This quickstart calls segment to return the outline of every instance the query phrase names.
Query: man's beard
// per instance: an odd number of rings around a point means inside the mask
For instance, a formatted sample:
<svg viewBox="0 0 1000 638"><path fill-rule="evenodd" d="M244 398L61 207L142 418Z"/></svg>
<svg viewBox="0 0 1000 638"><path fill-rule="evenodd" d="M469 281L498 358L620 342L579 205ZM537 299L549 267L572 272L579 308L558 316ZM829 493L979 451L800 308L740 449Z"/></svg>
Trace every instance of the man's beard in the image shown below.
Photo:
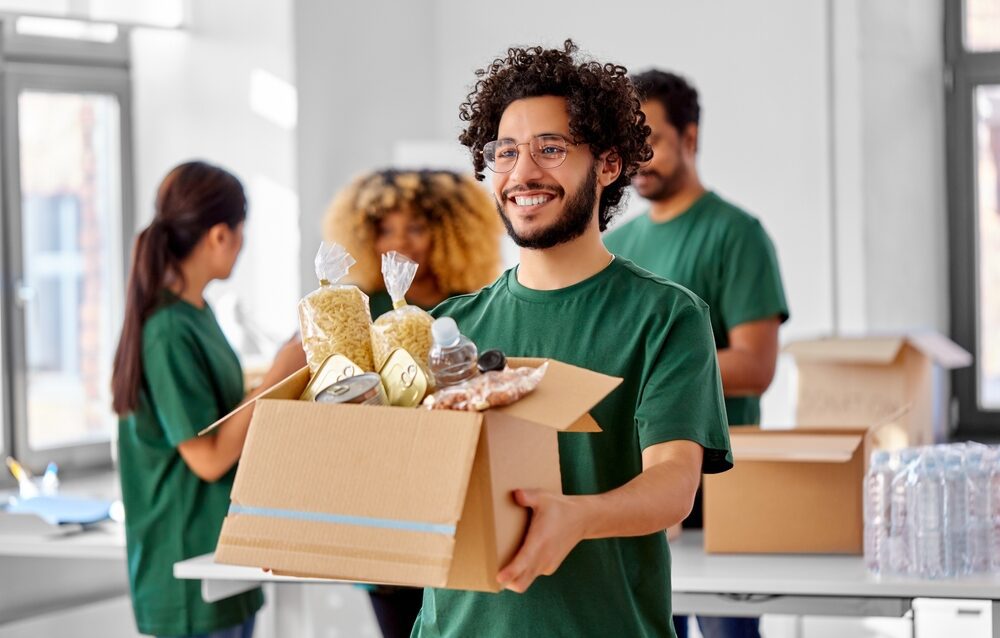
<svg viewBox="0 0 1000 638"><path fill-rule="evenodd" d="M597 183L595 166L591 165L588 177L578 190L566 201L562 216L551 225L538 231L531 235L521 235L516 232L510 220L505 213L507 195L503 197L504 204L497 202L497 210L506 228L508 234L518 247L532 249L547 249L570 241L584 234L591 222L593 217ZM530 183L528 188L535 188Z"/></svg>
<svg viewBox="0 0 1000 638"><path fill-rule="evenodd" d="M685 169L683 165L679 163L674 171L669 175L665 177L655 170L646 170L640 169L639 173L647 175L658 181L658 186L648 193L639 193L639 195L650 201L661 201L669 199L682 190L686 175Z"/></svg>

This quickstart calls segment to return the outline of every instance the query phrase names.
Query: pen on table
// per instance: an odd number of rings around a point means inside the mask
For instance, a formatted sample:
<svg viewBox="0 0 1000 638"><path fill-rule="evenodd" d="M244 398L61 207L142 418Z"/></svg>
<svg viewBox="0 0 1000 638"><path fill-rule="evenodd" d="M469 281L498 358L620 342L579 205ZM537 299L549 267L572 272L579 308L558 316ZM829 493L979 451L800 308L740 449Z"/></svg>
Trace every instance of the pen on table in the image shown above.
<svg viewBox="0 0 1000 638"><path fill-rule="evenodd" d="M37 496L39 492L38 487L34 484L32 475L29 470L21 465L17 460L12 457L8 456L6 460L6 464L11 473L18 482L20 498L31 498Z"/></svg>

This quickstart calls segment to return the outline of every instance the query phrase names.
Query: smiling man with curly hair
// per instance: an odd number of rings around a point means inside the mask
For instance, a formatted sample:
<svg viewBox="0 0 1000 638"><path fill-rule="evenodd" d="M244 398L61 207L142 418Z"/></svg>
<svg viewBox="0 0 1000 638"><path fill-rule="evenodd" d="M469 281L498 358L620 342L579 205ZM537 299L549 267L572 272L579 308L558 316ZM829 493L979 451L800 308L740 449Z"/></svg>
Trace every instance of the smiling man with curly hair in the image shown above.
<svg viewBox="0 0 1000 638"><path fill-rule="evenodd" d="M478 179L492 171L491 191L509 234L520 247L520 264L478 293L451 298L432 311L437 316L451 316L480 349L500 348L510 355L552 358L622 378L624 383L590 411L602 432L559 434L562 493L547 492L525 485L511 494L519 506L531 509L530 525L521 546L497 575L505 591L495 594L427 589L414 637L671 636L670 561L664 530L687 516L702 472L723 472L732 465L720 379L706 304L690 292L609 254L599 235L616 213L626 184L651 153L638 98L624 67L582 59L571 40L560 49L512 48L484 69L459 114L468 125L459 140L471 150Z"/></svg>

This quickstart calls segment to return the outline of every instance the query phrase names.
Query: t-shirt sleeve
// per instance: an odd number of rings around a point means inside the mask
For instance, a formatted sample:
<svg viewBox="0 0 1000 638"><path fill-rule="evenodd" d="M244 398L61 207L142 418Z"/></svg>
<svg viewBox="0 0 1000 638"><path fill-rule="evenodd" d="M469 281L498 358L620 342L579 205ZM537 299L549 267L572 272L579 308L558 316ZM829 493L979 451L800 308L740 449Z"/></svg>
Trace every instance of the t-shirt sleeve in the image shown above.
<svg viewBox="0 0 1000 638"><path fill-rule="evenodd" d="M783 322L787 320L789 315L776 254L773 244L759 221L753 219L752 223L733 228L728 239L718 309L725 326L730 329L740 324L776 316Z"/></svg>
<svg viewBox="0 0 1000 638"><path fill-rule="evenodd" d="M212 381L200 355L191 339L180 336L164 336L144 345L143 361L144 373L152 399L153 408L171 446L176 447L185 441L195 437L203 429L214 422L221 416Z"/></svg>
<svg viewBox="0 0 1000 638"><path fill-rule="evenodd" d="M644 386L640 393L635 417L641 449L672 440L691 440L704 448L703 473L719 473L732 467L732 457L719 366L707 306L688 305L679 310L670 323L658 353L649 366Z"/></svg>

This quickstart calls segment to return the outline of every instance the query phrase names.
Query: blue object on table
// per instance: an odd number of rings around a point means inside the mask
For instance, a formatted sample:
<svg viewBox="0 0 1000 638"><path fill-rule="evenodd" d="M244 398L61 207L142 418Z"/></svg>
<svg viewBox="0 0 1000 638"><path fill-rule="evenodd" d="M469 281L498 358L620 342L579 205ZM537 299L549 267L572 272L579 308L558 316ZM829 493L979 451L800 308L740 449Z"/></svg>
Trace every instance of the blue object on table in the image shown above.
<svg viewBox="0 0 1000 638"><path fill-rule="evenodd" d="M67 496L40 496L28 499L19 499L8 506L7 511L11 513L29 513L37 515L49 523L55 525L67 523L71 523L87 525L100 522L109 518L111 502L105 500L78 498Z"/></svg>

